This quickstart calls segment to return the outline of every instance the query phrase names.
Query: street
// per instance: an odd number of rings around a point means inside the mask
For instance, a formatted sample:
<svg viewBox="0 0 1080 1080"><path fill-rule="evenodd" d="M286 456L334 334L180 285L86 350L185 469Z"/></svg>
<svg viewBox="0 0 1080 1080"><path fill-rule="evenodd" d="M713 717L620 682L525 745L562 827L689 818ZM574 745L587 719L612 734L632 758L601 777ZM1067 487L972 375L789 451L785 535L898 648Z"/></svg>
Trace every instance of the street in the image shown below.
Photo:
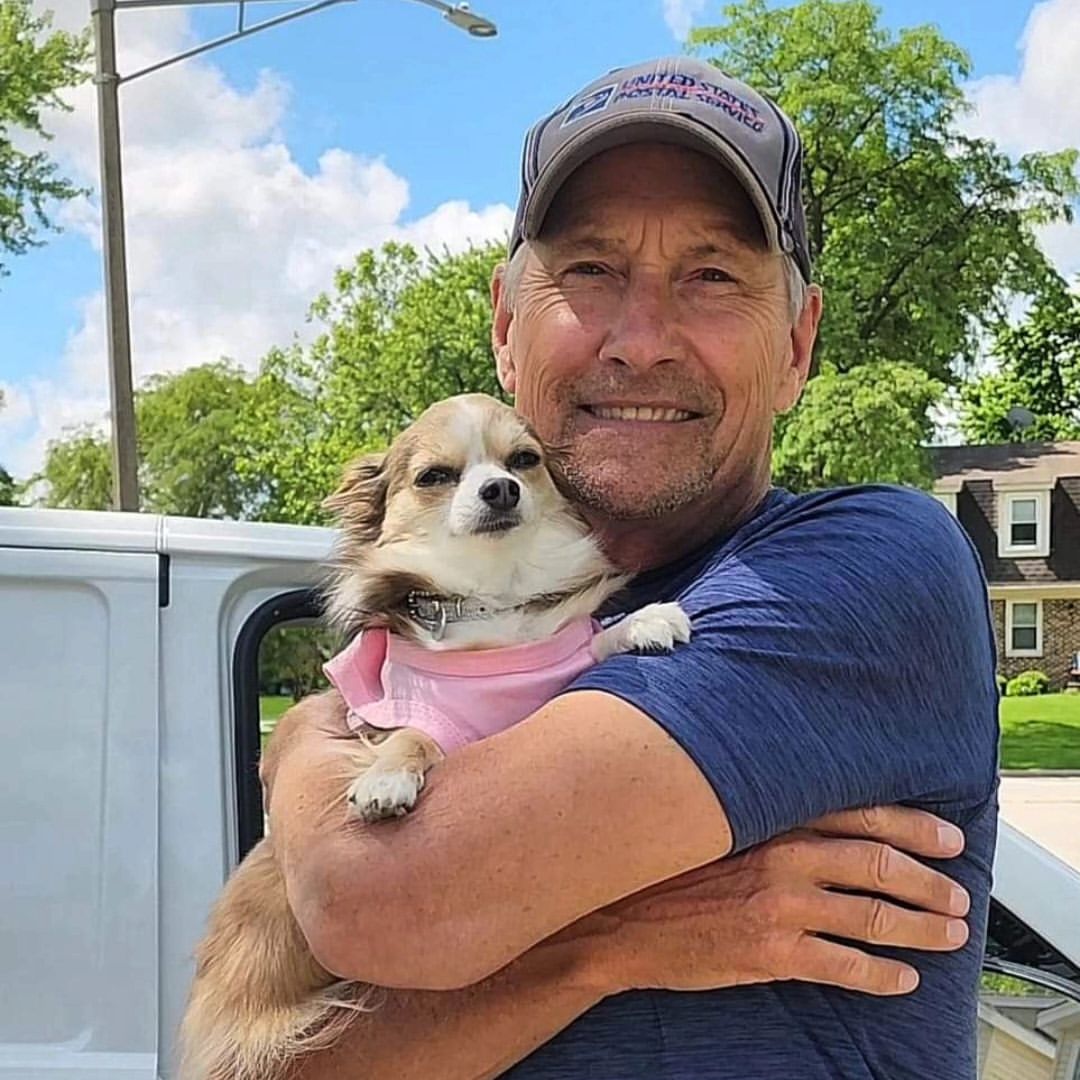
<svg viewBox="0 0 1080 1080"><path fill-rule="evenodd" d="M1002 776L1000 792L1001 813L1005 820L1080 872L1080 775L1064 776Z"/></svg>

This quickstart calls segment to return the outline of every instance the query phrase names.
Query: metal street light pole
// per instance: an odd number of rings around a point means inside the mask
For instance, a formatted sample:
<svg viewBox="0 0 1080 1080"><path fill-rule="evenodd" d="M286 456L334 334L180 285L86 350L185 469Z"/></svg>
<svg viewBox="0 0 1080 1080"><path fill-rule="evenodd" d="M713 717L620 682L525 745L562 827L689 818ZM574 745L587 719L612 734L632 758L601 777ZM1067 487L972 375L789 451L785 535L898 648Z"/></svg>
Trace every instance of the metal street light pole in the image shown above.
<svg viewBox="0 0 1080 1080"><path fill-rule="evenodd" d="M238 39L345 0L321 0L246 27L245 22L245 0L90 0L96 60L102 222L112 437L114 509L137 512L139 505L136 424L134 411L119 112L119 85ZM115 13L118 9L198 5L238 2L238 30L121 77L116 64ZM450 4L439 0L417 0L440 11L451 24L475 37L494 37L498 32L495 23L471 12L467 3Z"/></svg>
<svg viewBox="0 0 1080 1080"><path fill-rule="evenodd" d="M119 123L119 76L116 69L115 27L115 0L91 0L91 10L97 57L96 74L99 126L102 228L106 287L106 325L109 354L110 405L111 409L114 508L127 511L138 511L137 451L132 379Z"/></svg>

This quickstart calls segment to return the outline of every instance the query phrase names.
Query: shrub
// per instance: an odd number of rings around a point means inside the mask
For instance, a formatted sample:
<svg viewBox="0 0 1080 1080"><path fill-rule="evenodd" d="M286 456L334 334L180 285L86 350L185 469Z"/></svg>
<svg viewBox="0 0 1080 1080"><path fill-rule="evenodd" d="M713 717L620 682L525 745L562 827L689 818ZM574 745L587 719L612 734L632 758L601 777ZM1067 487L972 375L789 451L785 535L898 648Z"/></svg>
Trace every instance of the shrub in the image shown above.
<svg viewBox="0 0 1080 1080"><path fill-rule="evenodd" d="M1006 686L1006 696L1033 696L1049 692L1049 677L1040 670L1028 670L1009 680Z"/></svg>

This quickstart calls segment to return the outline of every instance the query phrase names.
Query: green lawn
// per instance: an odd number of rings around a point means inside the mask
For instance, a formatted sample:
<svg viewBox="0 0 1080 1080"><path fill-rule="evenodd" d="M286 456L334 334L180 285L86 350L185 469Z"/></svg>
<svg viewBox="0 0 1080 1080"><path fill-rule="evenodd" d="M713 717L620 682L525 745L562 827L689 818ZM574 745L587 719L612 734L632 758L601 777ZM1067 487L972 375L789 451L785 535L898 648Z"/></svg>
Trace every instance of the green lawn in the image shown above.
<svg viewBox="0 0 1080 1080"><path fill-rule="evenodd" d="M1002 699L1000 713L1002 733L1001 750L1001 767L1012 769L1080 769L1080 694L1050 694L1028 697L1008 697Z"/></svg>
<svg viewBox="0 0 1080 1080"><path fill-rule="evenodd" d="M276 696L262 695L260 699L260 722L261 742L264 748L266 741L283 713L293 704L291 696Z"/></svg>
<svg viewBox="0 0 1080 1080"><path fill-rule="evenodd" d="M292 698L288 696L269 696L265 695L260 697L260 718L262 727L272 727L281 716L292 704Z"/></svg>

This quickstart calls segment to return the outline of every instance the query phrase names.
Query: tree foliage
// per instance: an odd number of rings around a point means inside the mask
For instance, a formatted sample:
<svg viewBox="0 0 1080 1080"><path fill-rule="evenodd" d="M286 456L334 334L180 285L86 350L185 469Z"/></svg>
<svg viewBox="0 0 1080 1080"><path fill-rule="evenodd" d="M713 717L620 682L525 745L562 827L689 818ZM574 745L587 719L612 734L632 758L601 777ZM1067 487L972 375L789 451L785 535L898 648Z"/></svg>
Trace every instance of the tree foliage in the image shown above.
<svg viewBox="0 0 1080 1080"><path fill-rule="evenodd" d="M58 167L43 150L27 150L16 145L16 134L47 141L52 138L43 125L43 114L50 109L69 110L59 92L82 82L89 76L90 36L51 30L51 13L34 16L29 0L1 0L0 5L0 275L6 272L2 255L17 255L42 242L36 237L40 230L53 228L49 213L49 202L73 198L81 190L59 175Z"/></svg>
<svg viewBox="0 0 1080 1080"><path fill-rule="evenodd" d="M914 364L885 361L842 372L828 366L808 383L802 402L783 428L773 449L774 482L795 490L854 483L885 482L928 488L933 480L927 444L933 434L929 411L941 396L943 386Z"/></svg>
<svg viewBox="0 0 1080 1080"><path fill-rule="evenodd" d="M2 465L0 468L0 507L11 506L17 505L18 487L13 478Z"/></svg>
<svg viewBox="0 0 1080 1080"><path fill-rule="evenodd" d="M805 142L804 183L810 243L828 306L819 344L819 358L840 372L877 360L915 364L946 384L956 380L954 362L976 356L982 330L998 319L1012 295L1035 295L1056 275L1035 241L1034 225L1071 218L1071 201L1078 193L1075 150L1030 154L1013 160L988 141L963 134L959 126L967 108L961 83L972 73L968 56L930 25L892 32L879 24L879 11L867 0L808 0L788 8L768 9L764 0L745 0L726 7L724 25L693 31L690 43L727 71L768 94L792 117Z"/></svg>
<svg viewBox="0 0 1080 1080"><path fill-rule="evenodd" d="M17 505L18 488L14 480L4 467L0 465L0 507ZM4 407L4 392L0 387L0 412Z"/></svg>
<svg viewBox="0 0 1080 1080"><path fill-rule="evenodd" d="M337 633L320 626L291 623L276 626L267 633L260 644L258 663L258 676L260 692L272 694L287 694L296 702L328 684L322 669L324 664L340 649L342 644Z"/></svg>
<svg viewBox="0 0 1080 1080"><path fill-rule="evenodd" d="M491 354L489 279L503 249L495 244L422 260L413 248L390 243L378 251L364 251L351 266L336 273L333 292L318 296L310 311L322 330L310 347L271 351L262 363L255 402L242 423L243 441L255 451L240 467L245 475L267 484L267 496L259 517L310 524L325 522L319 503L337 485L344 464L358 452L383 448L429 404L453 394L476 391L500 395Z"/></svg>
<svg viewBox="0 0 1080 1080"><path fill-rule="evenodd" d="M1023 321L1014 326L1004 322L996 330L992 352L998 364L997 370L966 383L961 390L960 425L965 438L971 443L996 443L1014 441L1080 440L1080 295L1056 289L1040 298ZM1034 423L1024 431L1015 429L1006 416L1013 407L1027 408L1034 416Z"/></svg>
<svg viewBox="0 0 1080 1080"><path fill-rule="evenodd" d="M107 438L95 427L84 426L67 432L63 436L50 442L47 448L45 463L40 473L31 479L29 486L44 484L44 492L40 501L51 507L88 510L104 510L110 507L112 490L110 446Z"/></svg>
<svg viewBox="0 0 1080 1080"><path fill-rule="evenodd" d="M262 492L258 478L244 473L239 464L250 457L253 449L244 440L244 417L254 405L260 388L244 371L224 360L172 374L150 376L136 397L136 406L143 505L149 510L183 516L236 519L251 516L259 509Z"/></svg>
<svg viewBox="0 0 1080 1080"><path fill-rule="evenodd" d="M135 405L138 437L140 499L145 511L195 517L240 518L256 515L262 498L262 484L242 471L239 463L252 457L252 449L243 442L243 417L261 389L253 379L225 360L174 373L150 376L136 393ZM35 481L44 481L46 505L79 509L108 509L112 500L110 440L97 429L83 427L49 444L44 468Z"/></svg>

